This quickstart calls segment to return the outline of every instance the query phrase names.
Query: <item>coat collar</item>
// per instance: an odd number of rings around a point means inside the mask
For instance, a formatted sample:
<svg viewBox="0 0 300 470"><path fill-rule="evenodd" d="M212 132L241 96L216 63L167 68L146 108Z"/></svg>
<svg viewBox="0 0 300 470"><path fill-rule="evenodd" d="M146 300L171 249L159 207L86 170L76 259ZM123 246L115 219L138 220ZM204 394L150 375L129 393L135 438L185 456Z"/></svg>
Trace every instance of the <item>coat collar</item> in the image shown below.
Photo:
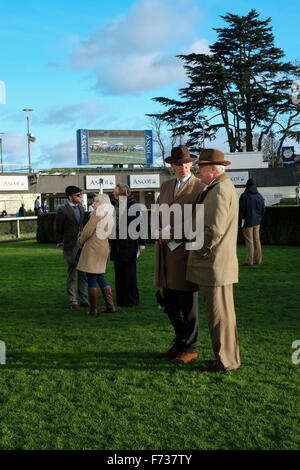
<svg viewBox="0 0 300 470"><path fill-rule="evenodd" d="M208 185L206 189L207 189L219 183L228 179L229 179L228 175L225 173L223 173L216 178Z"/></svg>
<svg viewBox="0 0 300 470"><path fill-rule="evenodd" d="M193 182L195 177L192 173L188 180L181 189L182 190L178 191L176 195L174 197L174 184L172 184L171 191L172 189L171 198L175 201L188 191L189 188ZM177 178L176 181L177 183Z"/></svg>

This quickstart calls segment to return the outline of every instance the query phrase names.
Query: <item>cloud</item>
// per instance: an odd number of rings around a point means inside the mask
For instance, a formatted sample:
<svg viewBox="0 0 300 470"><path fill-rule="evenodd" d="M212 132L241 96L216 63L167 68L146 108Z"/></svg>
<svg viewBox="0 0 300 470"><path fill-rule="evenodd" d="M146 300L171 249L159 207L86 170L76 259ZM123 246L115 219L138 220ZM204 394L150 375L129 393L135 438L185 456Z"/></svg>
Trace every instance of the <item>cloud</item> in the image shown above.
<svg viewBox="0 0 300 470"><path fill-rule="evenodd" d="M43 145L41 148L41 157L38 163L39 168L64 167L77 167L77 156L76 139L68 139L52 145Z"/></svg>
<svg viewBox="0 0 300 470"><path fill-rule="evenodd" d="M193 53L200 54L211 54L210 50L209 45L210 47L209 41L206 39L198 39L196 38L191 44L180 52L180 54L189 54Z"/></svg>
<svg viewBox="0 0 300 470"><path fill-rule="evenodd" d="M87 70L97 77L95 87L103 92L115 94L132 93L151 89L173 83L182 82L185 78L185 73L181 61L174 56L184 51L193 52L208 52L208 40L195 38L195 31L202 19L202 16L194 0L142 0L133 5L127 15L112 20L97 30L91 32L89 38L80 42L71 55L69 65L74 70Z"/></svg>
<svg viewBox="0 0 300 470"><path fill-rule="evenodd" d="M85 123L87 125L91 122L95 120L103 115L105 110L103 106L100 105L98 100L92 99L84 102L72 105L63 105L59 104L50 108L45 112L45 116L40 120L40 124L49 125L60 125L60 124L73 126L77 122Z"/></svg>
<svg viewBox="0 0 300 470"><path fill-rule="evenodd" d="M3 136L2 141L3 156L4 168L7 170L15 170L19 164L20 168L24 166L28 166L27 140L26 134L12 133L8 132Z"/></svg>

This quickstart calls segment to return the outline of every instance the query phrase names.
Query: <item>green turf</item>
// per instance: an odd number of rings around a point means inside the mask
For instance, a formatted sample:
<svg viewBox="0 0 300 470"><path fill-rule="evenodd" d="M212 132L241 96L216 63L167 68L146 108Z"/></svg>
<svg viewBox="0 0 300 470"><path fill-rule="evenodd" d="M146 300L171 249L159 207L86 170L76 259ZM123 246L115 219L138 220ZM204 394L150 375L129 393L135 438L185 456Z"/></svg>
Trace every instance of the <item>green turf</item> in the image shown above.
<svg viewBox="0 0 300 470"><path fill-rule="evenodd" d="M175 365L155 358L156 353L169 347L173 335L167 316L155 306L153 283L153 246L149 245L138 261L138 273L141 301L140 307L133 309L122 308L114 315L87 317L83 308L80 312L68 311L65 293L66 267L60 250L54 245L40 245L32 241L0 244L1 278L1 301L0 340L5 341L7 350L7 364L0 366L0 449L163 449L167 450L220 449L298 449L300 444L299 417L299 396L300 366L292 363L292 342L300 339L299 305L300 247L263 247L263 265L253 267L240 267L240 283L234 288L242 367L236 371L214 375L198 371L205 360L211 358L211 347L201 299L199 309L200 321L199 358L188 365ZM107 280L113 281L112 264L108 263ZM243 261L245 249L242 245L239 249L239 259Z"/></svg>

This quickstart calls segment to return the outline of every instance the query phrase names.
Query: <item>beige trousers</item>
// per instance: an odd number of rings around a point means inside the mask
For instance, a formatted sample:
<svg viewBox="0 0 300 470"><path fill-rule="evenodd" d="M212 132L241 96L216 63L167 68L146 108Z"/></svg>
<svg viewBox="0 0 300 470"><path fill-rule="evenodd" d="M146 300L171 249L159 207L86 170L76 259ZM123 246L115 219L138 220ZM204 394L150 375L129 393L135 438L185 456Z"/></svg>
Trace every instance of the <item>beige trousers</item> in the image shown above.
<svg viewBox="0 0 300 470"><path fill-rule="evenodd" d="M245 263L251 265L253 264L253 256L256 264L261 264L262 258L262 253L259 233L260 225L251 227L245 228L242 231L245 240L246 248L246 259Z"/></svg>
<svg viewBox="0 0 300 470"><path fill-rule="evenodd" d="M240 365L240 359L236 323L236 319L233 294L233 284L223 286L198 286L204 300L207 320L211 338L213 350L216 359L218 359L226 370L232 370L237 369Z"/></svg>

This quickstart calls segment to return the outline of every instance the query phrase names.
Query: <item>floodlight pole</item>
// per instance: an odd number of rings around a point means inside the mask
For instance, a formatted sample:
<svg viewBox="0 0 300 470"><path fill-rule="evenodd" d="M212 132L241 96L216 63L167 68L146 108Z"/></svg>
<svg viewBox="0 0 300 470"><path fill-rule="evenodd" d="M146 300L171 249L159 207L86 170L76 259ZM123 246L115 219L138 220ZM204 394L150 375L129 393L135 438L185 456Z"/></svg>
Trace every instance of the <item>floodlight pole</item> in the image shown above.
<svg viewBox="0 0 300 470"><path fill-rule="evenodd" d="M3 161L3 157L2 142L2 137L0 137L0 141L1 155L1 170L2 174L4 172ZM0 132L1 135L5 134L3 133L5 132Z"/></svg>
<svg viewBox="0 0 300 470"><path fill-rule="evenodd" d="M27 123L27 133L28 147L28 151L29 169L29 173L32 173L31 161L30 146L30 139L29 122L29 116L28 114L26 115ZM23 109L26 113L30 112L33 110L31 109Z"/></svg>

